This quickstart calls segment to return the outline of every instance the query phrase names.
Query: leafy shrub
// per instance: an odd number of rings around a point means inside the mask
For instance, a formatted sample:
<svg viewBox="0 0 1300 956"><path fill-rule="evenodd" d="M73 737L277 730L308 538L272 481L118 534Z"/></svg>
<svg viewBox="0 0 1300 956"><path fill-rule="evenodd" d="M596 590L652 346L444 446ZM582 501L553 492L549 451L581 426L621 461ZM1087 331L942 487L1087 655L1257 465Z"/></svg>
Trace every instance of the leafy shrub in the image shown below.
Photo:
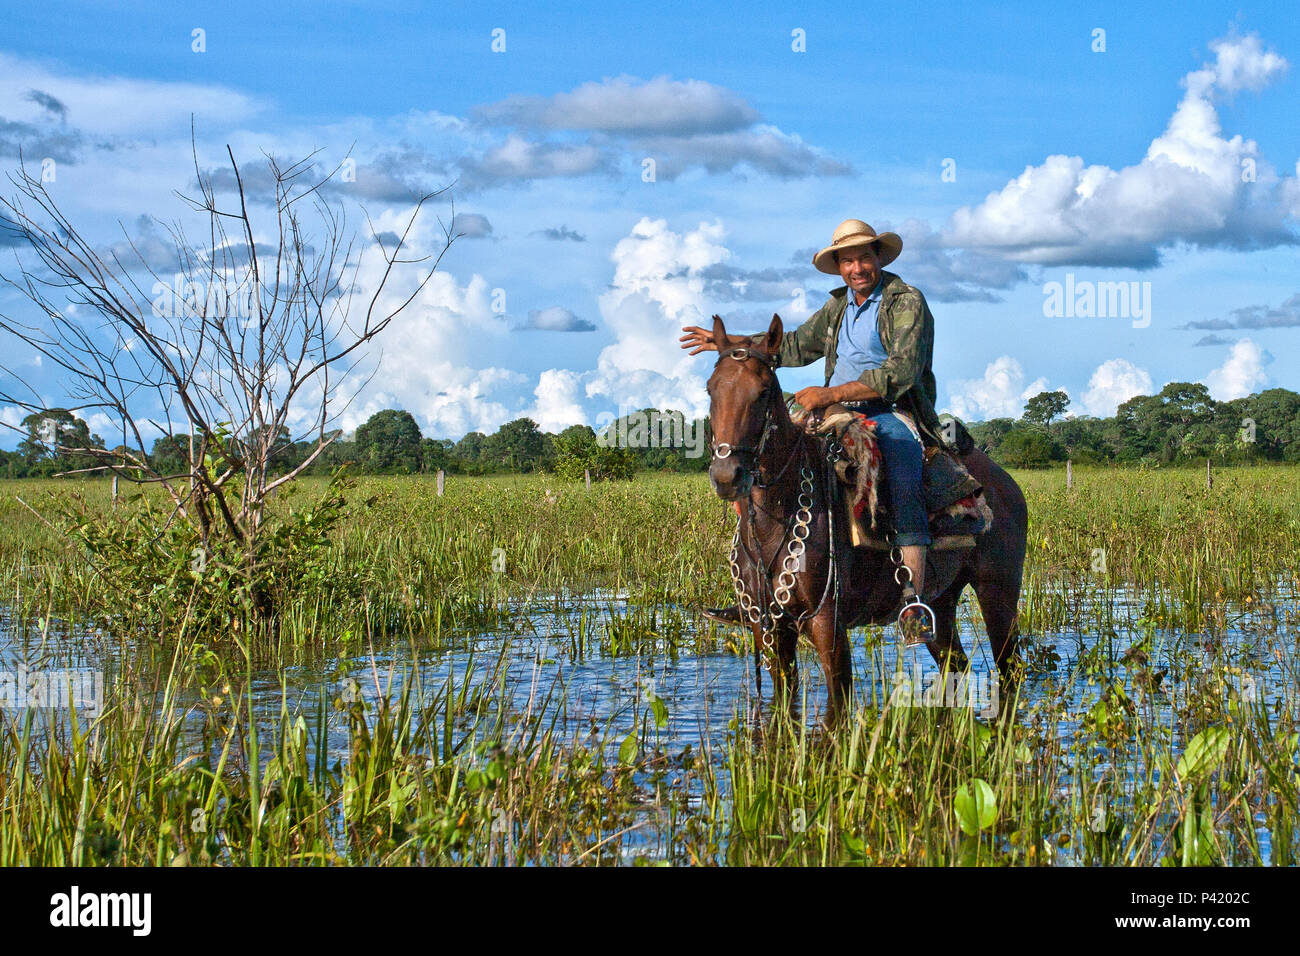
<svg viewBox="0 0 1300 956"><path fill-rule="evenodd" d="M1003 463L1016 467L1045 467L1064 458L1064 451L1047 432L1034 428L1017 427L1008 432L1002 439L998 447L998 457Z"/></svg>
<svg viewBox="0 0 1300 956"><path fill-rule="evenodd" d="M337 470L320 500L310 506L266 515L250 542L211 537L206 546L192 526L142 493L126 497L115 512L103 513L89 507L78 493L60 506L64 532L84 550L92 576L91 586L85 589L90 613L109 631L160 634L219 635L257 624L273 624L278 610L307 591L337 594L342 582L358 583L352 578L335 578L330 558L330 533L346 513L345 491L353 484Z"/></svg>
<svg viewBox="0 0 1300 956"><path fill-rule="evenodd" d="M581 481L589 470L592 480L617 479L629 480L634 476L637 466L636 454L631 450L600 445L593 436L567 435L554 438L557 456L555 466L556 475L566 480Z"/></svg>

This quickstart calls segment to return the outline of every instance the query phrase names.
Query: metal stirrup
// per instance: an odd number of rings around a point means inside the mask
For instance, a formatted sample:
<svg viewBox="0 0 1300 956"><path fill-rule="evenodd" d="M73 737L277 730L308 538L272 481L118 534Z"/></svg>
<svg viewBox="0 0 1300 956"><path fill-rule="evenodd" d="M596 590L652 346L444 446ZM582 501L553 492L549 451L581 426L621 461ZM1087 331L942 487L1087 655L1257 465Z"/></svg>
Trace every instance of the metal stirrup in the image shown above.
<svg viewBox="0 0 1300 956"><path fill-rule="evenodd" d="M895 580L903 589L904 604L899 613L897 620L897 626L904 639L904 646L909 647L927 645L934 639L937 628L937 618L931 607L922 600L913 586L911 571L901 560L901 550L896 548L891 551L891 557L896 562ZM924 618L919 622L909 620L905 624L904 617L913 609L919 609L928 619L928 628Z"/></svg>

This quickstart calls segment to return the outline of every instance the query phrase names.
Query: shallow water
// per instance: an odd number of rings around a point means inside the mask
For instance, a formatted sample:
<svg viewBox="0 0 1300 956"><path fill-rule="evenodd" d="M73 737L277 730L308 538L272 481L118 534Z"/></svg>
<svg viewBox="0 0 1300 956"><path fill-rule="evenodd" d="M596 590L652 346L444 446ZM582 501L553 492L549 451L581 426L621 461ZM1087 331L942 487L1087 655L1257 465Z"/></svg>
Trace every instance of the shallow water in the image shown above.
<svg viewBox="0 0 1300 956"><path fill-rule="evenodd" d="M422 700L449 681L459 688L467 677L501 703L509 727L528 728L536 717L547 727L554 719L558 736L617 749L630 733L641 732L644 749L674 756L688 747L716 755L725 751L728 735L753 724L770 696L770 680L764 675L762 696L755 695L754 662L746 637L714 629L688 609L662 604L649 608L630 603L625 595L600 594L564 603L511 604L505 625L488 633L464 633L434 646L398 642L363 653L253 674L253 708L265 733L277 722L283 705L313 728L315 715L324 706L329 763L347 758L347 713L329 705L336 699L397 697L406 681L417 680ZM1112 592L1107 598L1117 626L1114 634L1065 631L1034 636L1025 648L1031 666L1020 696L1026 708L1060 695L1068 718L1056 724L1056 732L1067 740L1079 732L1081 717L1113 680L1131 689L1132 671L1118 662L1127 649L1145 635L1153 668L1166 667L1168 684L1146 698L1158 724L1174 729L1176 750L1183 745L1180 712L1188 690L1175 678L1178 664L1195 670L1200 662L1230 660L1242 669L1236 688L1280 704L1273 713L1294 713L1298 606L1292 601L1264 614L1231 609L1240 618L1213 640L1155 629L1140 622L1137 604L1128 594ZM0 613L0 672L12 676L20 671L88 675L109 678L116 667L116 647L90 633L53 624L46 630L16 628ZM879 708L906 677L916 689L914 702L946 703L921 692L939 674L927 651L894 644L893 628L852 631L855 690L861 700ZM958 631L973 664L968 696L954 703L982 708L997 691L991 653L969 596L958 609ZM802 714L811 724L823 711L826 693L815 657L806 645L801 648ZM625 841L626 853L655 846L658 818L648 809L644 827ZM649 718L650 700L661 699L668 715L662 728ZM10 715L24 704L11 692L0 704ZM203 718L197 706L192 713L195 745ZM699 798L698 783L687 778L687 799ZM94 715L91 699L77 701L83 716ZM1268 833L1259 834L1267 855Z"/></svg>

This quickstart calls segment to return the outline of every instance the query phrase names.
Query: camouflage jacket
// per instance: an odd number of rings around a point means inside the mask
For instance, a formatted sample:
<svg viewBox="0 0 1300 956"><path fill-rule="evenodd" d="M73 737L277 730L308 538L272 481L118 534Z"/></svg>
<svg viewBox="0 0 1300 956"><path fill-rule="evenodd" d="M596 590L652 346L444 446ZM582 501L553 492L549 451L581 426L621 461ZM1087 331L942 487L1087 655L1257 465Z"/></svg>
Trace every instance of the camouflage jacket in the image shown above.
<svg viewBox="0 0 1300 956"><path fill-rule="evenodd" d="M882 367L864 371L859 380L913 417L927 445L944 446L941 427L934 407L937 395L935 378L931 368L934 336L934 320L922 293L893 273L882 271L883 289L877 328L888 358ZM829 383L834 372L840 325L846 311L848 288L844 285L832 291L826 303L798 328L785 334L779 352L779 365L790 367L806 366L821 358L825 359L825 383Z"/></svg>

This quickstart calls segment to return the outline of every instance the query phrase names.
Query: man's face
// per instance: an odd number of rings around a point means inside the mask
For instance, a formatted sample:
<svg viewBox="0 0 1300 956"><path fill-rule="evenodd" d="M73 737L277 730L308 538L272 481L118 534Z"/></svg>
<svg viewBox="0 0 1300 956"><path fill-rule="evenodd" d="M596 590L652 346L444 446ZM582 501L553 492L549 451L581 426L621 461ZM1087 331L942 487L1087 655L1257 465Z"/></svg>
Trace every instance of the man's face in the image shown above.
<svg viewBox="0 0 1300 956"><path fill-rule="evenodd" d="M880 277L880 268L879 261L874 245L849 249L837 254L838 266L842 279L855 294L864 296L874 288Z"/></svg>

